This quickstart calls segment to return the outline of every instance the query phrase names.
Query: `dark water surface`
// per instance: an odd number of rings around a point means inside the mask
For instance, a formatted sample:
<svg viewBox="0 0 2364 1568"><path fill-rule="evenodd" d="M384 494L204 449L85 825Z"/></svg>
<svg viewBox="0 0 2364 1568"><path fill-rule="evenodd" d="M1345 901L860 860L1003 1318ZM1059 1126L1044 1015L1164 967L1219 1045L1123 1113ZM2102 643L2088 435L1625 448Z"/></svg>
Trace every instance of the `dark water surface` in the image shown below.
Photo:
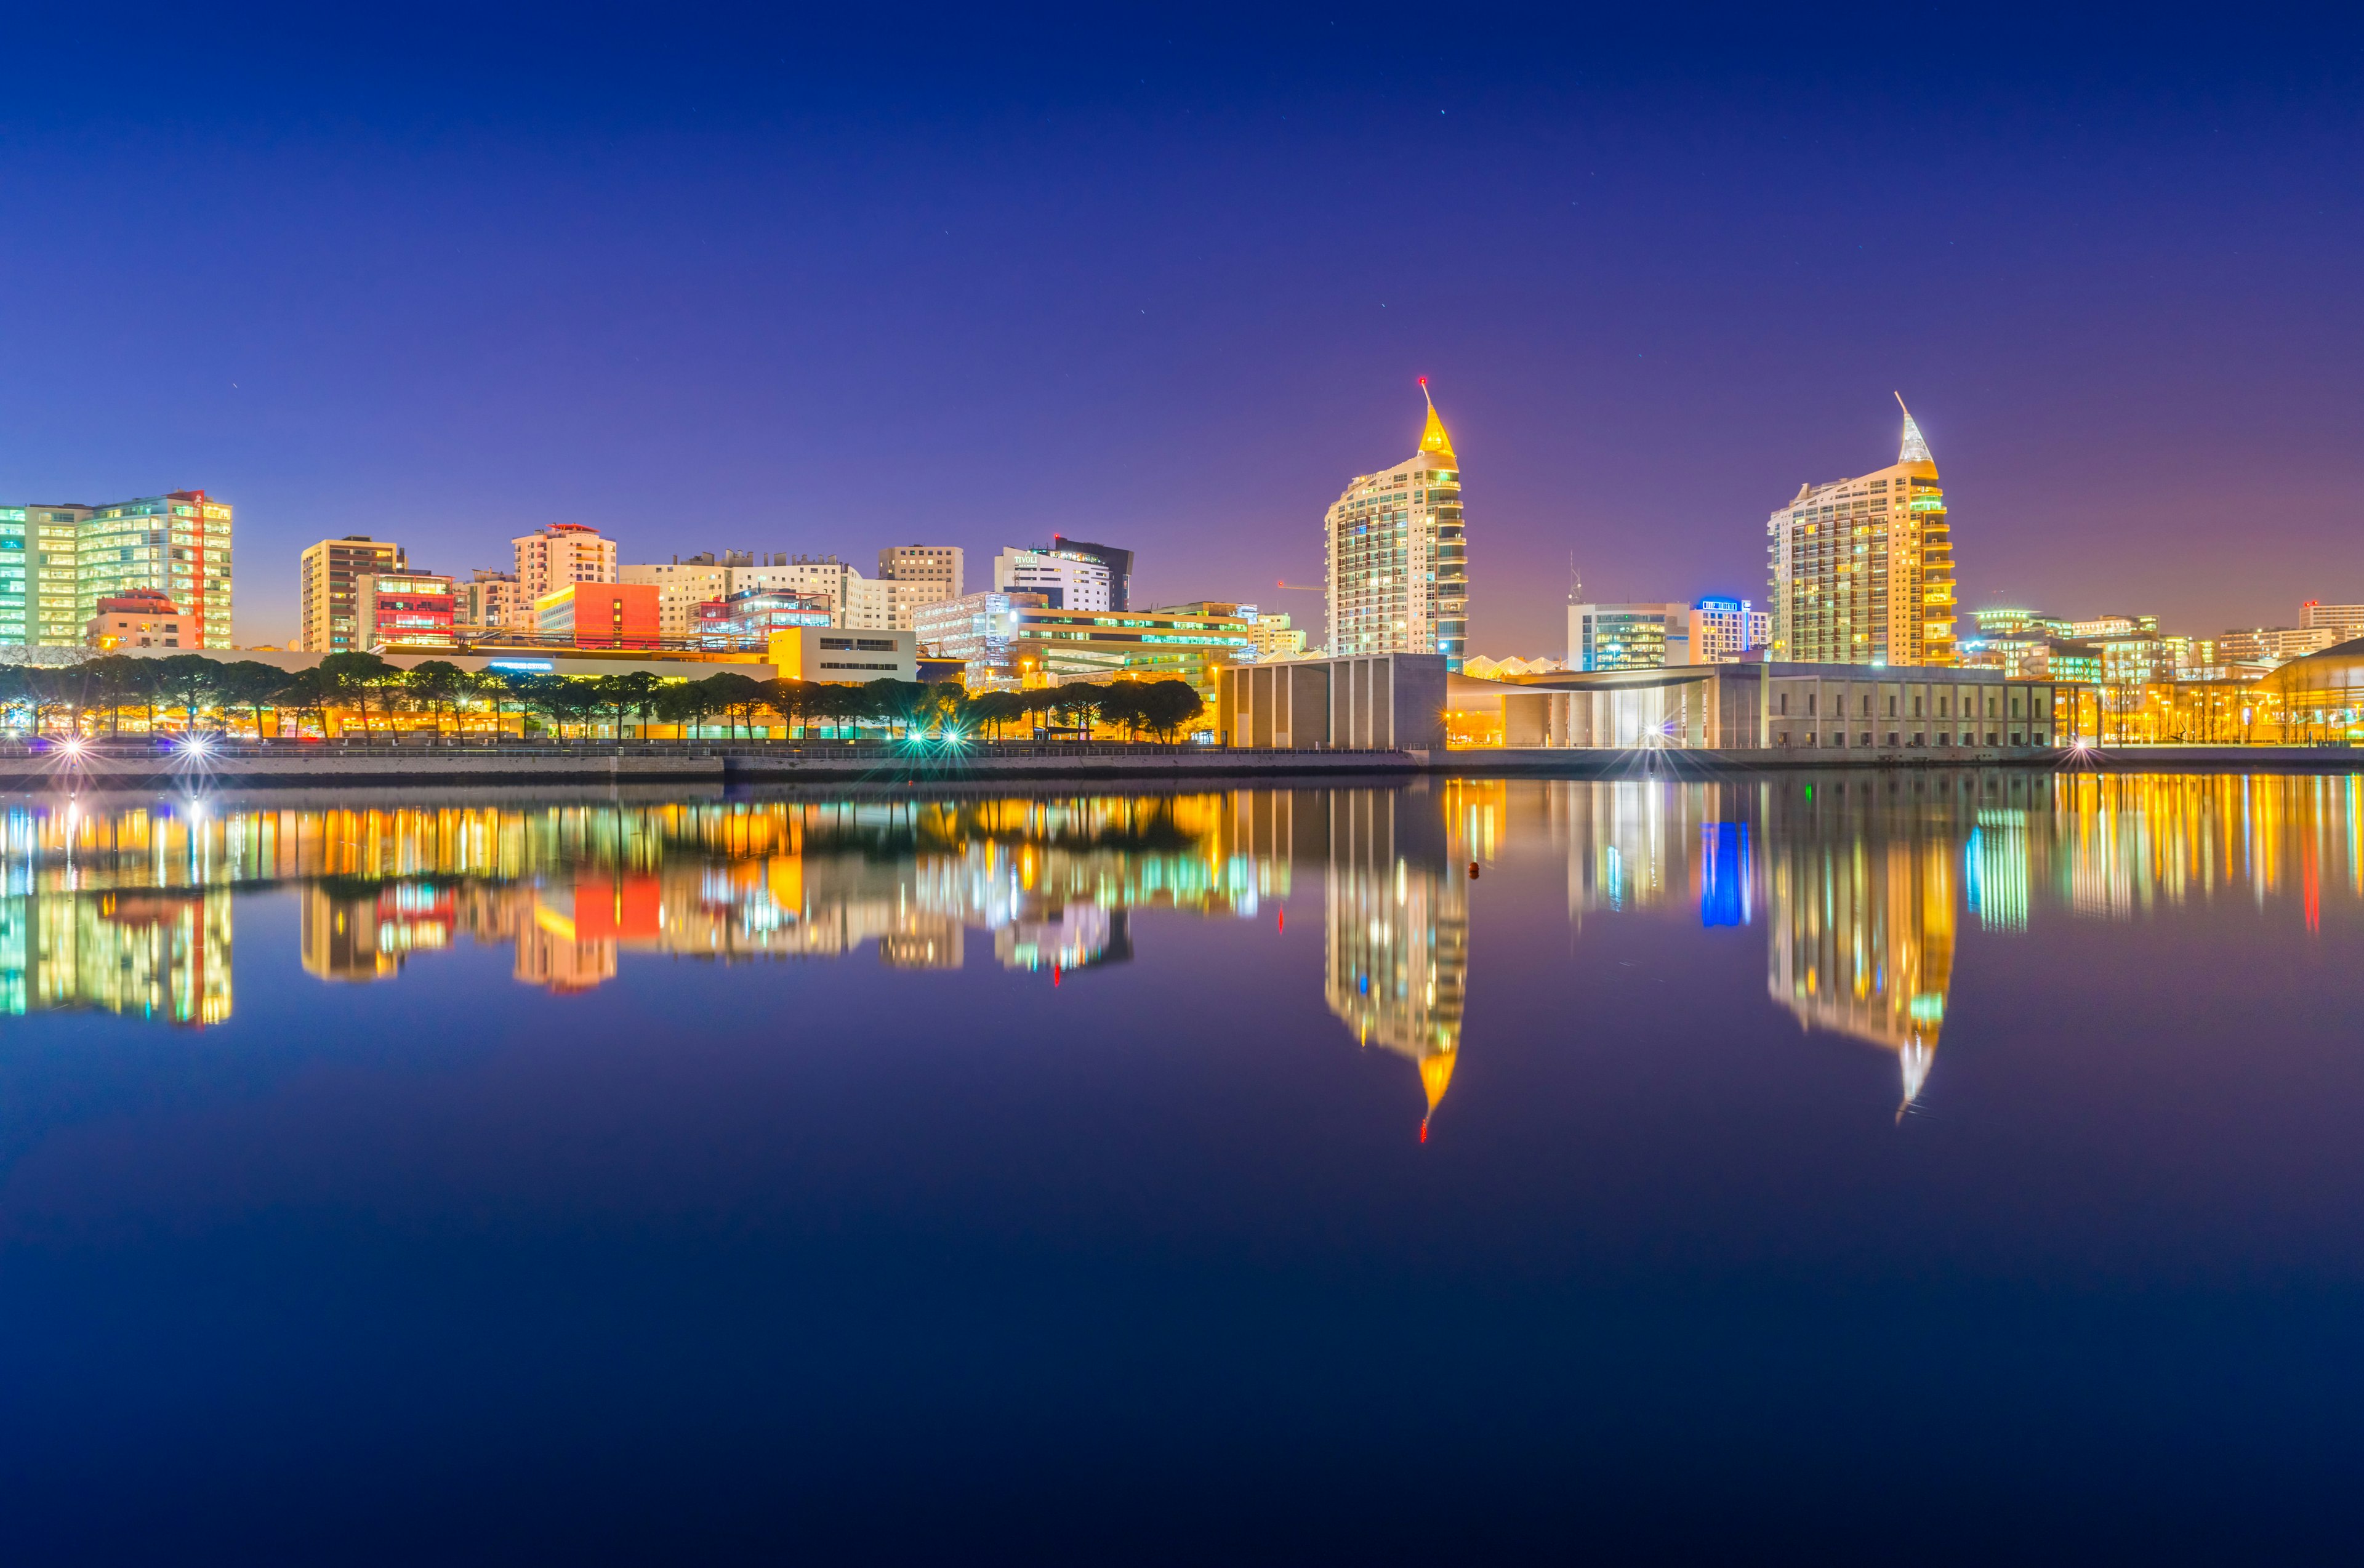
<svg viewBox="0 0 2364 1568"><path fill-rule="evenodd" d="M2080 778L1969 770L1708 784L1498 783L1174 795L385 796L298 808L283 796L7 800L0 946L0 1541L14 1561L1025 1560L1446 1561L1519 1555L2046 1559L2099 1552L2330 1560L2353 1551L2364 1340L2364 792L2353 778Z"/></svg>

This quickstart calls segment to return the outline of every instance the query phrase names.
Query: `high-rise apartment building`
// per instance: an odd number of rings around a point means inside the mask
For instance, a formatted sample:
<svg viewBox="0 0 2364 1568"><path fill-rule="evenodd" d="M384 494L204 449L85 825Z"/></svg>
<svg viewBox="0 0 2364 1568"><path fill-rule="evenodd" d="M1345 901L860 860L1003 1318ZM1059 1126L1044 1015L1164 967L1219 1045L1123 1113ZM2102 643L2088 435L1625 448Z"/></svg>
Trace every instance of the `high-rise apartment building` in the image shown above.
<svg viewBox="0 0 2364 1568"><path fill-rule="evenodd" d="M1955 664L1955 570L1945 500L1929 447L1906 408L1898 461L1890 467L1858 477L1801 487L1790 503L1772 512L1766 525L1772 594L1771 657L1790 662L1902 665Z"/></svg>
<svg viewBox="0 0 2364 1568"><path fill-rule="evenodd" d="M1567 609L1569 648L1567 669L1579 672L1650 669L1705 661L1695 661L1689 629L1691 606L1679 603L1573 604Z"/></svg>
<svg viewBox="0 0 2364 1568"><path fill-rule="evenodd" d="M878 579L887 584L890 627L898 630L912 630L918 611L928 605L959 598L965 595L964 550L958 547L907 545L885 548L879 552Z"/></svg>
<svg viewBox="0 0 2364 1568"><path fill-rule="evenodd" d="M318 541L301 554L296 651L325 654L364 651L357 599L357 578L363 574L396 573L407 570L407 554L398 543L375 540L365 535Z"/></svg>
<svg viewBox="0 0 2364 1568"><path fill-rule="evenodd" d="M1399 651L1442 654L1451 671L1459 671L1466 653L1466 574L1460 473L1451 440L1431 401L1419 449L1412 457L1379 473L1356 476L1325 515L1329 653L1339 656Z"/></svg>
<svg viewBox="0 0 2364 1568"><path fill-rule="evenodd" d="M523 602L529 606L555 591L575 583L611 584L619 582L617 542L602 538L597 528L586 525L553 523L534 533L513 539L515 572Z"/></svg>

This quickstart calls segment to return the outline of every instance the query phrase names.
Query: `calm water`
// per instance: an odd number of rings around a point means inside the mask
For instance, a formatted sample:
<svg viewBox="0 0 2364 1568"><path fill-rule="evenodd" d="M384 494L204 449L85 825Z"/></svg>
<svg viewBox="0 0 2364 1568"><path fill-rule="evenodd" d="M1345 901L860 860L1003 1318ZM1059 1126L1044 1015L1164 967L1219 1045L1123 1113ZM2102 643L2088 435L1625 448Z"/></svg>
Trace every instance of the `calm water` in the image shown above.
<svg viewBox="0 0 2364 1568"><path fill-rule="evenodd" d="M0 917L0 1536L15 1560L471 1562L652 1557L1448 1561L1505 1553L2040 1559L2094 1550L2330 1559L2348 1548L2364 1385L2363 787L2350 778L2068 778L1986 771L1707 784L1522 783L1169 795L417 796L328 810L274 796L7 800Z"/></svg>

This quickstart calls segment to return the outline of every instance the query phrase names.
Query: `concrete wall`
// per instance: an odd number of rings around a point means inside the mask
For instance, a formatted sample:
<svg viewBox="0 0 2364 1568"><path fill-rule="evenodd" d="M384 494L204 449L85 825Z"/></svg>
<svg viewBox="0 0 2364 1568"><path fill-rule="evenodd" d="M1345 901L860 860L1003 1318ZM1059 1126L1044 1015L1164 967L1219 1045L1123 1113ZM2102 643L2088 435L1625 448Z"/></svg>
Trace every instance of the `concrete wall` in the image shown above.
<svg viewBox="0 0 2364 1568"><path fill-rule="evenodd" d="M1644 748L1733 751L1783 748L2045 747L2066 742L2060 717L2068 703L2047 682L2006 681L2001 671L1766 663L1734 663L1553 677L1500 695L1506 747Z"/></svg>
<svg viewBox="0 0 2364 1568"><path fill-rule="evenodd" d="M1220 673L1217 709L1218 728L1228 744L1239 747L1429 750L1444 746L1445 660L1434 655L1385 654L1226 667Z"/></svg>

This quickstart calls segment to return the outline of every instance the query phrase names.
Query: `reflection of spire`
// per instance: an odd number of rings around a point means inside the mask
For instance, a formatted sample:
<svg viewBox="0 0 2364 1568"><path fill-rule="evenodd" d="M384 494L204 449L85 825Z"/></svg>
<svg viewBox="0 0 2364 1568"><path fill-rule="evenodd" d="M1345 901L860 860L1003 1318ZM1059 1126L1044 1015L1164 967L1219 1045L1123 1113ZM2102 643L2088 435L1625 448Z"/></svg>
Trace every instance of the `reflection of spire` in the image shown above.
<svg viewBox="0 0 2364 1568"><path fill-rule="evenodd" d="M1917 1101L1929 1077L1946 1012L1955 944L1957 856L1944 825L1885 807L1873 796L1842 788L1821 793L1778 790L1768 801L1767 888L1771 915L1767 989L1805 1025L1843 1033L1897 1053L1902 1089L1899 1118Z"/></svg>
<svg viewBox="0 0 2364 1568"><path fill-rule="evenodd" d="M1902 436L1897 463L1927 463L1934 466L1934 458L1924 437L1904 404L1900 392L1895 395L1903 417Z"/></svg>
<svg viewBox="0 0 2364 1568"><path fill-rule="evenodd" d="M1448 842L1447 817L1435 799L1374 790L1339 791L1329 799L1330 860L1326 873L1326 994L1332 1012L1355 1030L1358 1040L1410 1057L1419 1073L1431 1115L1446 1092L1459 1040L1467 963L1467 906L1461 881L1445 869L1458 849Z"/></svg>
<svg viewBox="0 0 2364 1568"><path fill-rule="evenodd" d="M1437 1054L1423 1058L1418 1065L1427 1102L1427 1114L1423 1116L1420 1129L1420 1141L1425 1143L1430 1121L1444 1095L1450 1082L1457 1053L1449 1049Z"/></svg>
<svg viewBox="0 0 2364 1568"><path fill-rule="evenodd" d="M1427 405L1426 421L1420 447L1421 451L1440 455L1446 464L1457 467L1457 461L1449 437L1429 396L1427 379L1423 376L1418 379Z"/></svg>

